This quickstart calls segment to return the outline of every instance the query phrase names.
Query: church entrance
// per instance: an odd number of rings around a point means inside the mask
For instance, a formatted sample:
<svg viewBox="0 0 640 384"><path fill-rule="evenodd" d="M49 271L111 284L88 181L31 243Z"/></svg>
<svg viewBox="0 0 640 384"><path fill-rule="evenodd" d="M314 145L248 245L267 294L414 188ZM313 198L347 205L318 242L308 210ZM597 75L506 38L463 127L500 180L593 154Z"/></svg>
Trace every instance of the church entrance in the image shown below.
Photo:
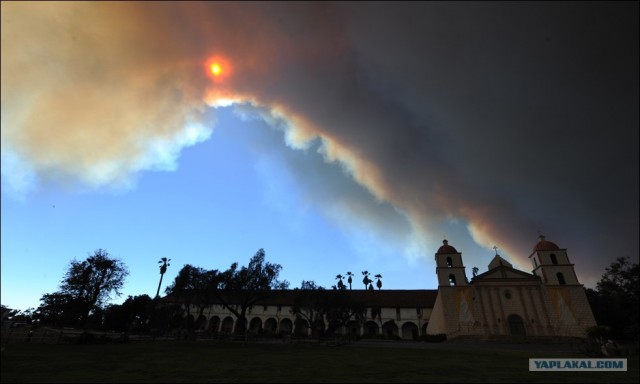
<svg viewBox="0 0 640 384"><path fill-rule="evenodd" d="M526 335L526 333L523 320L520 316L515 314L511 314L508 318L508 324L510 333L512 337L519 338L524 338Z"/></svg>

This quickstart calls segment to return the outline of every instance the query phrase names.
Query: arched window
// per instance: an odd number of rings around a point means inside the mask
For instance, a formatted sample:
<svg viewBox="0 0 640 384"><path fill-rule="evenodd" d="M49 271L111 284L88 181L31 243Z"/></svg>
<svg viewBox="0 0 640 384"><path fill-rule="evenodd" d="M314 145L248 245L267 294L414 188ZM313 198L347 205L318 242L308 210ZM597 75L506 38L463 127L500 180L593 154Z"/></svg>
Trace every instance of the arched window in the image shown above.
<svg viewBox="0 0 640 384"><path fill-rule="evenodd" d="M560 285L564 285L566 284L565 279L562 273L558 272L556 275L559 283Z"/></svg>
<svg viewBox="0 0 640 384"><path fill-rule="evenodd" d="M447 257L446 260L447 267L452 267L452 259L451 257Z"/></svg>
<svg viewBox="0 0 640 384"><path fill-rule="evenodd" d="M455 286L456 284L456 280L455 275L451 274L449 276L449 282L450 286Z"/></svg>
<svg viewBox="0 0 640 384"><path fill-rule="evenodd" d="M552 264L558 264L557 258L555 254L551 253L553 254L550 254L550 256Z"/></svg>

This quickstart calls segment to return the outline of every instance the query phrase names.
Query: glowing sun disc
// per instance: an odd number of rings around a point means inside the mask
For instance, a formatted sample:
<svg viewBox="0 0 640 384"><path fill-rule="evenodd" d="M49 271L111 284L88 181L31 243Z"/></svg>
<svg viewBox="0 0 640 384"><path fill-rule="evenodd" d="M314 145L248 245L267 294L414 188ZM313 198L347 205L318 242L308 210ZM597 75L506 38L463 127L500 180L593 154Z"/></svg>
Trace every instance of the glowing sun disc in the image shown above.
<svg viewBox="0 0 640 384"><path fill-rule="evenodd" d="M210 67L211 73L215 76L219 76L222 72L222 68L219 63L215 62L216 63L212 63Z"/></svg>
<svg viewBox="0 0 640 384"><path fill-rule="evenodd" d="M203 64L204 64L203 68L206 72L207 76L212 80L218 83L222 82L228 79L233 73L233 67L229 59L225 57L220 55L216 55L208 58Z"/></svg>

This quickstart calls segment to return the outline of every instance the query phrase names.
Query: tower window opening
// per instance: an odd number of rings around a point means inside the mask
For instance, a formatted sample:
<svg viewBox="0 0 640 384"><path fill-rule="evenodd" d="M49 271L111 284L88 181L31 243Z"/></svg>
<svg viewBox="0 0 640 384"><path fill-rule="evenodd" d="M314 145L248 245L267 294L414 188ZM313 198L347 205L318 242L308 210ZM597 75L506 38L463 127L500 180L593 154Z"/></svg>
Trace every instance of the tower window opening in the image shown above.
<svg viewBox="0 0 640 384"><path fill-rule="evenodd" d="M452 259L451 257L447 257L446 260L447 267L452 267Z"/></svg>
<svg viewBox="0 0 640 384"><path fill-rule="evenodd" d="M558 280L558 283L561 285L565 285L566 283L565 279L562 273L558 272L556 275Z"/></svg>
<svg viewBox="0 0 640 384"><path fill-rule="evenodd" d="M454 275L452 274L450 274L449 277L449 282L450 286L455 286L456 284L456 279Z"/></svg>
<svg viewBox="0 0 640 384"><path fill-rule="evenodd" d="M551 253L553 254L550 254L550 256L552 264L558 264L557 258L555 254Z"/></svg>

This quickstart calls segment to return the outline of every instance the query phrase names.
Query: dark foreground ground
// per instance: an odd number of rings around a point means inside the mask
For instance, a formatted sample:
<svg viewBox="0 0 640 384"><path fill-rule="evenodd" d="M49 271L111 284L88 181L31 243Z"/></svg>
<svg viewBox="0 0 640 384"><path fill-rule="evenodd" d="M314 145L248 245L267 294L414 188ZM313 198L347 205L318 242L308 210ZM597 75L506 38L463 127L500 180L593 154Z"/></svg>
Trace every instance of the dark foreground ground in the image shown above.
<svg viewBox="0 0 640 384"><path fill-rule="evenodd" d="M339 346L329 344L272 342L268 343L156 341L119 344L92 345L34 344L26 343L4 344L1 356L1 379L2 383L17 382L172 382L392 382L537 382L596 383L623 382L636 383L640 380L638 352L626 357L630 369L626 372L529 372L528 358L588 358L578 344L521 344L458 342L428 343L414 342L360 342Z"/></svg>

